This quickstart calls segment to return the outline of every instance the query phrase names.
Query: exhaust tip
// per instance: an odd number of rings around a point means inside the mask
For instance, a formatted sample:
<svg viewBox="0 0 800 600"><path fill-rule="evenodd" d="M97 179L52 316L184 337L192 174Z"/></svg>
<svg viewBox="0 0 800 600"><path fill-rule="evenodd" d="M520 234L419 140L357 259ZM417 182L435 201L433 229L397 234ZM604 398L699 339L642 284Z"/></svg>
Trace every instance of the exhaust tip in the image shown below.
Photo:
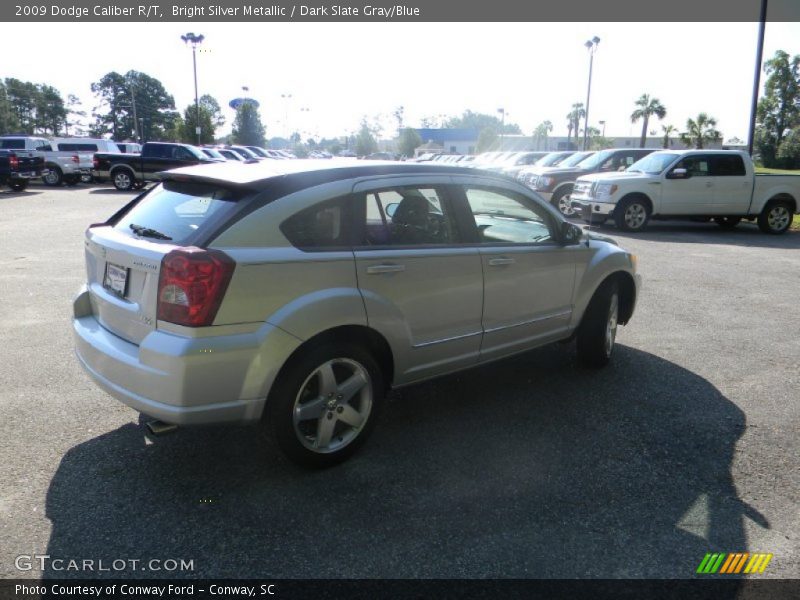
<svg viewBox="0 0 800 600"><path fill-rule="evenodd" d="M152 434L156 436L166 435L175 431L179 428L177 425L166 423L162 421L158 420L154 420L146 423L147 428L150 432Z"/></svg>

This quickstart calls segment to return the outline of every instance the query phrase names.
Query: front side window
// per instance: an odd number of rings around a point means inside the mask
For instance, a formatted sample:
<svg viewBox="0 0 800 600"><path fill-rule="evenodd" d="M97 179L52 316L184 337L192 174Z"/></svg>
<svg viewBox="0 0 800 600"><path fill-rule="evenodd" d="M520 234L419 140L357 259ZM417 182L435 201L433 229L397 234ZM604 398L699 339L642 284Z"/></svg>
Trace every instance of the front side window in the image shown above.
<svg viewBox="0 0 800 600"><path fill-rule="evenodd" d="M405 246L451 244L460 242L454 221L448 206L439 190L435 188L404 186L366 193L366 223L363 246Z"/></svg>
<svg viewBox="0 0 800 600"><path fill-rule="evenodd" d="M545 215L545 211L521 196L509 191L487 188L469 187L465 189L466 198L480 233L481 243L488 244L508 243L519 244L537 244L555 241L555 236L549 225L549 220Z"/></svg>
<svg viewBox="0 0 800 600"><path fill-rule="evenodd" d="M684 158L677 164L675 168L682 168L686 169L688 174L693 177L706 177L711 175L710 168L710 157L706 155L692 155Z"/></svg>

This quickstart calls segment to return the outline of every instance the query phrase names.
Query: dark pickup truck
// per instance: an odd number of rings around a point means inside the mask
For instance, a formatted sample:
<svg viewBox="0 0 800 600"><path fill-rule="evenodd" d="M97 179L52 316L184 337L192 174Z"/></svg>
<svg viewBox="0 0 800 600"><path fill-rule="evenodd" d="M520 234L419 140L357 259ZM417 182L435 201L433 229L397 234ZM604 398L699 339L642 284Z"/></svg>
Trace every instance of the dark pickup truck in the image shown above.
<svg viewBox="0 0 800 600"><path fill-rule="evenodd" d="M140 188L147 182L160 180L159 172L176 168L204 163L219 162L210 158L194 146L186 144L154 142L144 143L141 154L94 153L94 167L92 173L95 179L110 179L118 190L125 191Z"/></svg>
<svg viewBox="0 0 800 600"><path fill-rule="evenodd" d="M6 150L0 150L0 185L8 184L13 191L22 191L26 189L29 183L30 179L41 178L44 167L44 158L40 156L36 156L31 152L26 152Z"/></svg>

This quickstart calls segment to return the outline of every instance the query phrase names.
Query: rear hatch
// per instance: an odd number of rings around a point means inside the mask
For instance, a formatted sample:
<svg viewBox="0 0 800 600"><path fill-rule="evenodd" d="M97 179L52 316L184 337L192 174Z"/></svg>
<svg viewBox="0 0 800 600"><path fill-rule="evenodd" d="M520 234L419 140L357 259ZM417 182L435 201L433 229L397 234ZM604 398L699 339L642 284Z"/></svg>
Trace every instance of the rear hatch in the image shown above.
<svg viewBox="0 0 800 600"><path fill-rule="evenodd" d="M156 329L159 297L159 279L163 259L172 251L187 247L204 246L210 235L219 230L237 210L250 192L221 184L193 181L168 181L157 186L121 214L116 214L106 225L90 227L86 232L85 247L88 286L93 314L102 326L116 335L137 345L151 332Z"/></svg>

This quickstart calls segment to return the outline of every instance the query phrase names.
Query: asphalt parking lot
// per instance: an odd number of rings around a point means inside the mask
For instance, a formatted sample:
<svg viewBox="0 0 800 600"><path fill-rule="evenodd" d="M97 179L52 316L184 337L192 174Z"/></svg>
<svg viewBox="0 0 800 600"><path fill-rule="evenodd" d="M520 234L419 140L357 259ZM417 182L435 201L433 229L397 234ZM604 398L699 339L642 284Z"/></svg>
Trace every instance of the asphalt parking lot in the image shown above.
<svg viewBox="0 0 800 600"><path fill-rule="evenodd" d="M729 233L712 224L654 223L647 233L632 235L599 228L639 255L644 287L633 322L621 330L613 364L601 372L580 369L571 344L550 346L510 360L393 393L372 438L361 453L341 467L309 473L290 464L252 427L188 429L160 438L147 437L136 413L101 392L82 372L73 354L70 319L72 295L84 281L83 232L87 224L105 219L133 196L104 186L50 189L33 184L25 193L0 192L0 534L0 577L239 577L356 578L411 577L679 578L692 576L706 552L769 552L775 555L762 577L796 577L800 570L800 390L800 231L770 238L748 223ZM16 556L37 554L68 560L192 560L193 569L183 572L126 570L100 573L15 568Z"/></svg>

